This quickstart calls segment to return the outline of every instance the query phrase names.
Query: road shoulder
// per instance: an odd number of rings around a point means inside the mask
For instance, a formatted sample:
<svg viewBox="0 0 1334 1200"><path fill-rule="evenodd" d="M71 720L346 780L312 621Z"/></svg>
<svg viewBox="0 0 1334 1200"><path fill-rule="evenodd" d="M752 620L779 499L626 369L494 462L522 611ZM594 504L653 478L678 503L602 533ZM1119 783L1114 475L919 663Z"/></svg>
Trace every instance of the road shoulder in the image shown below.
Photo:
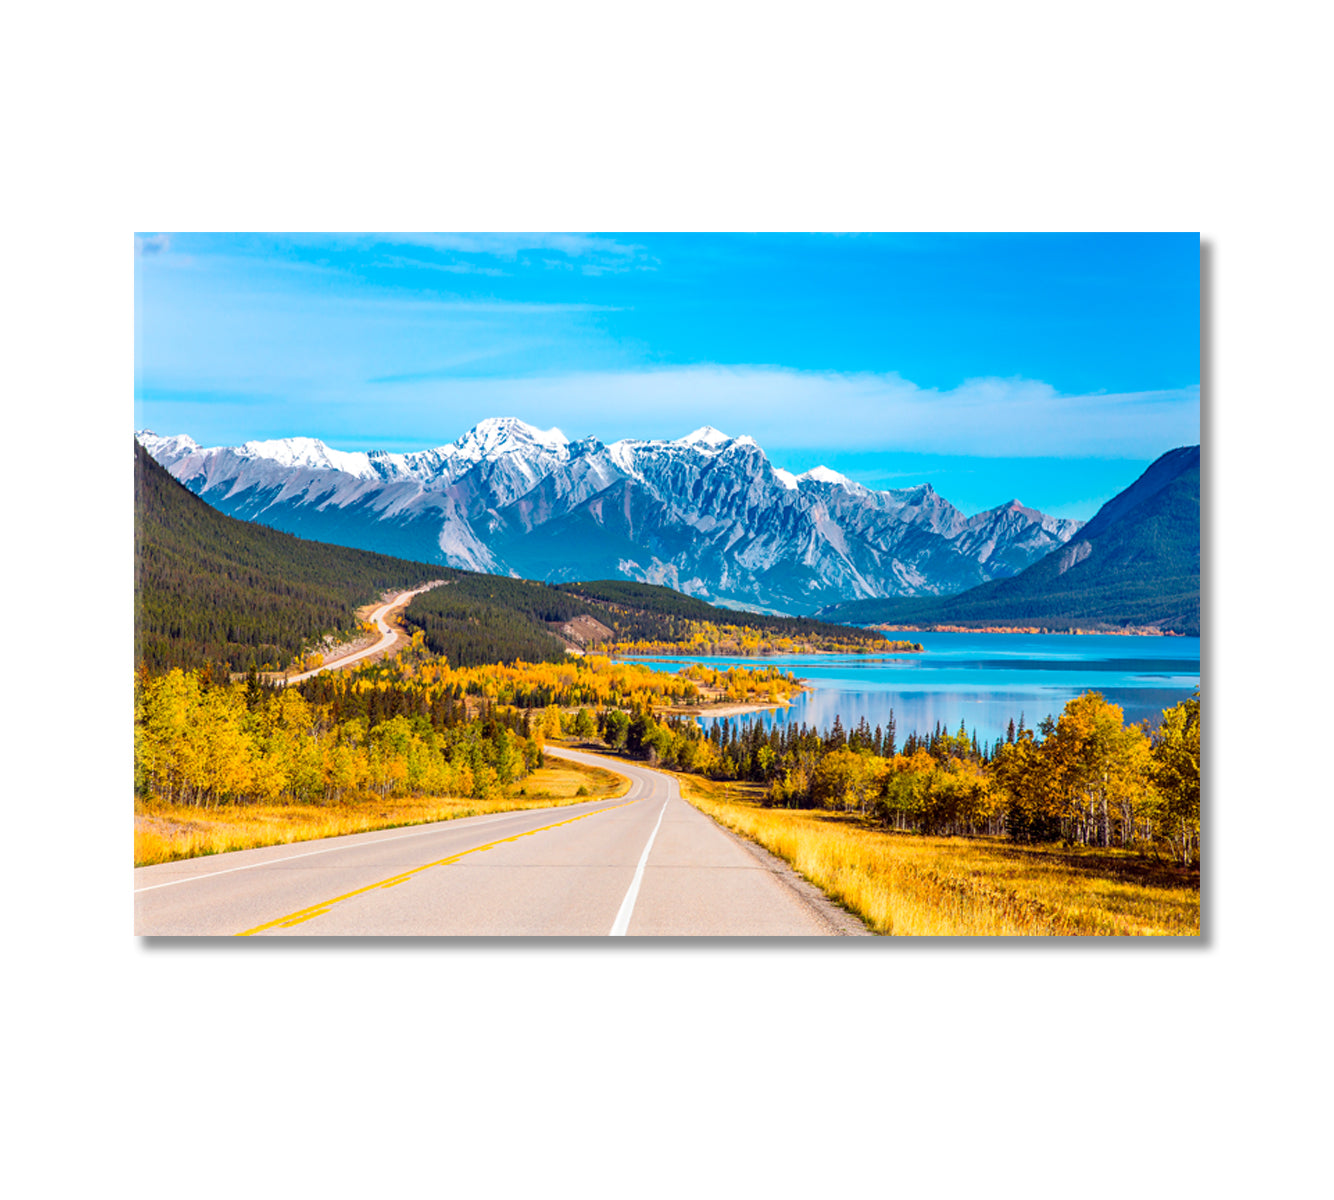
<svg viewBox="0 0 1334 1200"><path fill-rule="evenodd" d="M862 919L836 904L821 890L794 870L788 863L757 843L727 828L692 803L692 808L708 819L725 835L745 850L766 870L796 894L811 912L837 936L875 936ZM683 794L682 802L691 803Z"/></svg>

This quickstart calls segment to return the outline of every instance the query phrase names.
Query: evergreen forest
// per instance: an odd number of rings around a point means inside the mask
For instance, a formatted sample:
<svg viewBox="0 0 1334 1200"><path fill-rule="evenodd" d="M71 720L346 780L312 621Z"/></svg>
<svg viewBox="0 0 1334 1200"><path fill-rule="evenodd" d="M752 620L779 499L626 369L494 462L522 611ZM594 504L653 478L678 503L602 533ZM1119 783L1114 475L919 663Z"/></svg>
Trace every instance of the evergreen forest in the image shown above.
<svg viewBox="0 0 1334 1200"><path fill-rule="evenodd" d="M314 542L222 515L181 485L135 442L135 661L154 672L210 666L219 674L284 666L328 634L353 635L359 627L354 610L370 602L386 589L408 587L437 577L440 569L378 554Z"/></svg>

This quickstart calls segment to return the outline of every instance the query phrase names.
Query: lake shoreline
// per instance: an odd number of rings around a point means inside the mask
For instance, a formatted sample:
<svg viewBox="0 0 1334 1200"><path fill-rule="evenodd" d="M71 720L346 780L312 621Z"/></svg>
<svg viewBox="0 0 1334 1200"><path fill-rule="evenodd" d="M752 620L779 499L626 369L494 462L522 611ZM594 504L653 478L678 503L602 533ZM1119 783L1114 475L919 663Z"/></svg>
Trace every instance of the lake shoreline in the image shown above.
<svg viewBox="0 0 1334 1200"><path fill-rule="evenodd" d="M1150 627L1136 627L1109 629L1083 628L1054 628L1043 626L989 626L973 627L943 624L925 625L906 625L877 624L864 627L882 633L897 632L987 634L1016 634L1062 636L1109 636L1182 638L1198 636Z"/></svg>
<svg viewBox="0 0 1334 1200"><path fill-rule="evenodd" d="M1048 714L1056 718L1074 695L1097 691L1122 709L1126 723L1157 722L1165 708L1190 696L1200 686L1198 639L1099 635L996 633L972 631L923 631L925 653L903 656L815 654L792 656L780 665L802 688L785 706L758 705L737 713L725 696L700 697L711 703L679 708L676 715L708 724L760 721L766 728L805 724L816 729L831 728L836 716L850 730L865 719L872 730L893 720L901 741L913 732L924 738L938 727L956 732L962 720L987 746L1006 737L1011 722L1035 729ZM748 665L744 660L699 656L693 660L720 669ZM646 661L658 671L675 672L683 665L680 658L663 656Z"/></svg>
<svg viewBox="0 0 1334 1200"><path fill-rule="evenodd" d="M793 700L783 700L772 703L708 703L690 706L675 705L654 709L660 715L691 717L732 717L786 709L792 706ZM814 691L815 687L805 680L799 680L802 686L800 690L793 699Z"/></svg>

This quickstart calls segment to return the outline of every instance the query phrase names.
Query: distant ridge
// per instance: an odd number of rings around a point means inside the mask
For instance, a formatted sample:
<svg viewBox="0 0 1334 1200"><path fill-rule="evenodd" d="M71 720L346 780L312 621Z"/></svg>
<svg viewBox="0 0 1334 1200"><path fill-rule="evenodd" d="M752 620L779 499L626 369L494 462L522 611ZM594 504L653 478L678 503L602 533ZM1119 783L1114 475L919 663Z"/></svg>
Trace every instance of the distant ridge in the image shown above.
<svg viewBox="0 0 1334 1200"><path fill-rule="evenodd" d="M985 626L1037 626L1052 629L1142 629L1200 636L1200 446L1176 448L1159 457L1133 484L1107 502L1071 541L1013 577L987 583L947 598L856 601L823 607L817 615L824 619L862 625L877 624Z"/></svg>

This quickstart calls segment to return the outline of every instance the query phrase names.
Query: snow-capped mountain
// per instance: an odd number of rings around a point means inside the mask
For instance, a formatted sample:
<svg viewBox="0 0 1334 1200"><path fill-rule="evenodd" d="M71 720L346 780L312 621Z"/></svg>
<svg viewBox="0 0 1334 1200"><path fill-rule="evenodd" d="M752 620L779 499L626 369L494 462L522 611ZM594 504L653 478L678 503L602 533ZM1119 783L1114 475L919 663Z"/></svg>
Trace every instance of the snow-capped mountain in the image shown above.
<svg viewBox="0 0 1334 1200"><path fill-rule="evenodd" d="M558 429L543 431L511 417L485 420L451 444L418 453L340 452L311 437L248 442L238 447L201 448L188 436L163 437L142 430L136 440L180 481L219 510L307 537L471 570L558 581L622 577L663 584L714 602L802 613L841 600L893 596L944 595L1020 571L1069 539L1080 523L1046 516L1014 502L969 518L927 486L876 492L821 466L797 476L773 466L751 437L730 437L707 425L678 440L571 441Z"/></svg>

